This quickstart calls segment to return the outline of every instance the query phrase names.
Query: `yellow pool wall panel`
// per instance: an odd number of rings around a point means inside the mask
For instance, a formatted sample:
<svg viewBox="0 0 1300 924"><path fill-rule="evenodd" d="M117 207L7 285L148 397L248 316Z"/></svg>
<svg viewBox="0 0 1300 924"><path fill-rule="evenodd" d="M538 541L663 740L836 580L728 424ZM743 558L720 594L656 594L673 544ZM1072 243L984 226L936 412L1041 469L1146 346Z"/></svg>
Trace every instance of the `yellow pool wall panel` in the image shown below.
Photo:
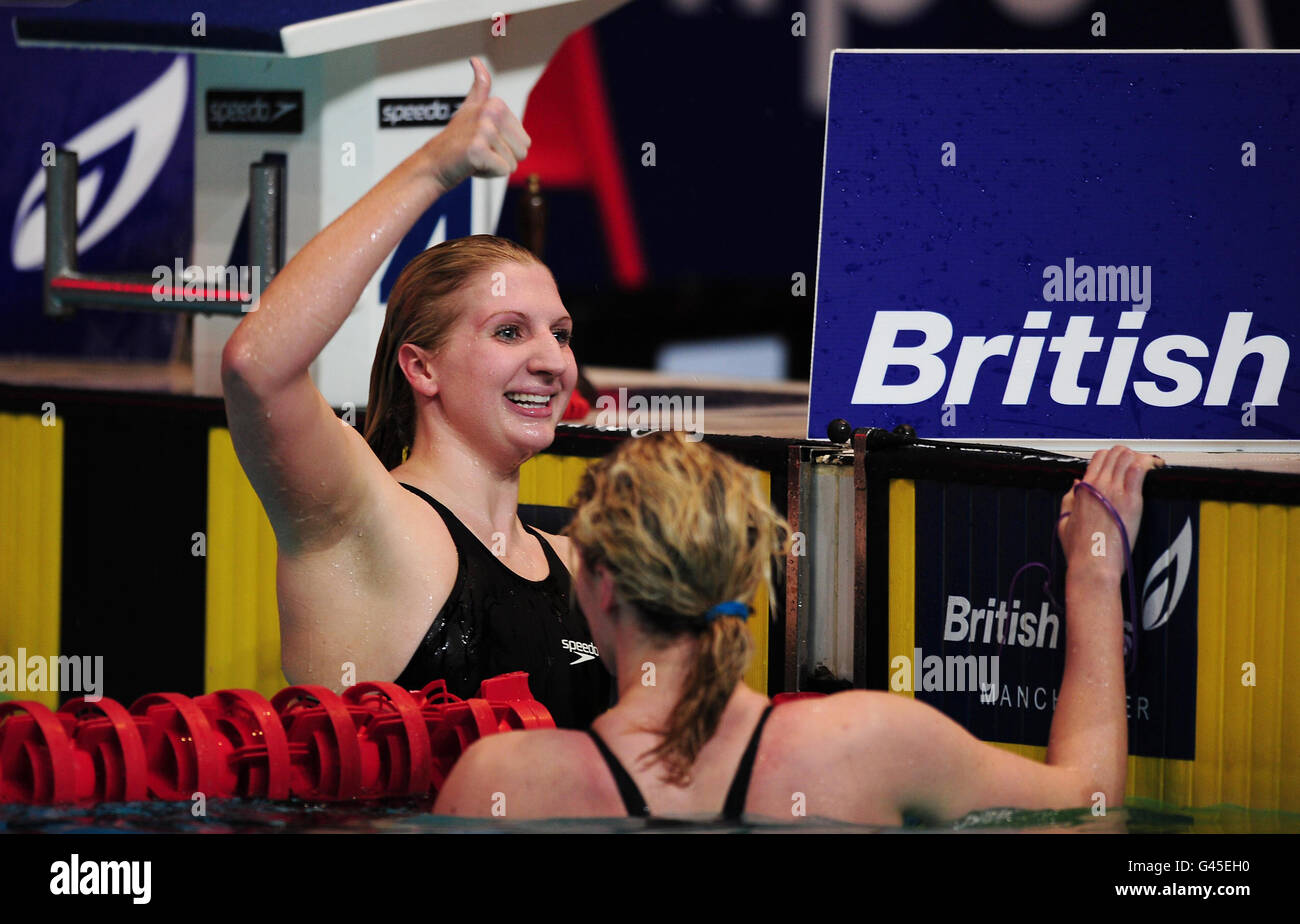
<svg viewBox="0 0 1300 924"><path fill-rule="evenodd" d="M21 647L28 656L48 657L60 654L61 583L64 420L51 412L47 415L0 413L0 653L17 659ZM0 691L0 700L32 700L53 709L58 707L58 689L38 691L16 690Z"/></svg>
<svg viewBox="0 0 1300 924"><path fill-rule="evenodd" d="M1293 739L1300 731L1300 507L1204 501L1200 504L1197 558L1199 606L1195 760L1129 757L1126 796L1189 808L1229 805L1261 810L1300 811L1300 751ZM915 608L915 483L904 478L890 481L889 657L913 651ZM1041 761L1045 759L1045 747L994 742L999 748ZM1288 628L1295 642L1287 645Z"/></svg>
<svg viewBox="0 0 1300 924"><path fill-rule="evenodd" d="M209 449L206 546L206 608L204 692L233 688L252 689L269 697L289 684L282 672L276 587L277 545L272 527L235 454L228 429L212 428L209 432Z"/></svg>
<svg viewBox="0 0 1300 924"><path fill-rule="evenodd" d="M1191 772L1167 781L1178 803L1201 806L1228 804L1251 808L1300 812L1300 751L1293 740L1300 729L1300 507L1206 501L1200 507L1197 747L1196 760Z"/></svg>

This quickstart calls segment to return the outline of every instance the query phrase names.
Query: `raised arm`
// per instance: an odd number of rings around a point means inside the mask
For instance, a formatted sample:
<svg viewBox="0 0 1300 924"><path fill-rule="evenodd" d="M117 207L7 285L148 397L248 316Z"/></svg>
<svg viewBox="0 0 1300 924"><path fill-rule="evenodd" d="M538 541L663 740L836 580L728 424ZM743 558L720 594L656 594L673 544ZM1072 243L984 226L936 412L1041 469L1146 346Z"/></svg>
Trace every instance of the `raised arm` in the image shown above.
<svg viewBox="0 0 1300 924"><path fill-rule="evenodd" d="M491 78L482 62L473 58L474 86L447 127L403 162L293 257L262 294L258 309L245 317L223 351L222 374L227 411L236 452L274 527L283 554L331 546L353 529L387 474L358 432L340 423L309 377L308 367L345 321L368 281L414 223L439 196L469 176L502 176L513 172L531 142L502 99L490 97Z"/></svg>
<svg viewBox="0 0 1300 924"><path fill-rule="evenodd" d="M910 700L891 712L890 727L915 758L914 770L898 788L898 807L939 819L954 819L974 810L997 807L1060 808L1094 805L1094 793L1103 792L1107 809L1122 805L1127 765L1127 731L1120 580L1124 571L1124 553L1119 528L1100 502L1085 489L1067 494L1062 506L1061 540L1066 552L1067 647L1064 674L1050 732L1046 764L1027 759L982 742L934 708ZM1142 510L1142 485L1146 474L1159 460L1117 446L1095 454L1083 478L1109 500L1124 521L1130 542L1135 541Z"/></svg>

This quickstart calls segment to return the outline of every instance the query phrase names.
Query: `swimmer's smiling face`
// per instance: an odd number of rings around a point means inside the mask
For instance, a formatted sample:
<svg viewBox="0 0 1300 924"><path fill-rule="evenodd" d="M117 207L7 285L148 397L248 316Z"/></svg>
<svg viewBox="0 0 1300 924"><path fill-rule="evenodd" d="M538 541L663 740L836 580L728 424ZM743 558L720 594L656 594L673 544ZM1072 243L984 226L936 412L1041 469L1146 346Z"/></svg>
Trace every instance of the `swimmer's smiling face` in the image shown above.
<svg viewBox="0 0 1300 924"><path fill-rule="evenodd" d="M527 457L548 447L577 381L577 369L571 345L573 323L560 298L549 271L542 266L505 263L479 275L457 295L463 309L445 345L433 361L443 417L474 444L490 452Z"/></svg>

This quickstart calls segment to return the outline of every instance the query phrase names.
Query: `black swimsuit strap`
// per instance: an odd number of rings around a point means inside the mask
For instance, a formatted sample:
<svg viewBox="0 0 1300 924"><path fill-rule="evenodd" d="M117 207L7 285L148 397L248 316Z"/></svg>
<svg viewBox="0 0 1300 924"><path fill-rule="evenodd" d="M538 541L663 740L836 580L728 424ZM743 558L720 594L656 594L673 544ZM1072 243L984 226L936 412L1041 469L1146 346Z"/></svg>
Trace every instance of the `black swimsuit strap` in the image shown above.
<svg viewBox="0 0 1300 924"><path fill-rule="evenodd" d="M764 726L774 707L771 703L764 711L743 754L725 801L722 818L728 821L739 821L743 815L754 764ZM632 778L594 729L587 729L588 733L608 766L628 815L632 817L650 817L649 808L641 792Z"/></svg>
<svg viewBox="0 0 1300 924"><path fill-rule="evenodd" d="M420 489L399 481L401 486L425 500L438 512L458 548L462 545L457 539L474 542L469 548L476 550L480 547L484 551L492 554L477 536L446 506ZM515 573L520 579L533 584L539 584L567 575L568 569L548 540L532 527L520 520L525 531L537 538L548 564L548 576L540 581L532 581ZM500 562L506 570L512 570L502 562Z"/></svg>
<svg viewBox="0 0 1300 924"><path fill-rule="evenodd" d="M525 531L537 538L551 569L553 574L568 573L568 566L560 559L559 555L550 542L542 533L521 520L520 521Z"/></svg>
<svg viewBox="0 0 1300 924"><path fill-rule="evenodd" d="M773 709L773 705L769 704L764 711L753 733L741 760L724 804L723 819L730 821L739 821L743 814L754 763L764 726Z"/></svg>
<svg viewBox="0 0 1300 924"><path fill-rule="evenodd" d="M628 815L632 817L649 817L650 813L646 801L634 781L598 734L592 729L587 729L589 734L607 764L623 802Z"/></svg>
<svg viewBox="0 0 1300 924"><path fill-rule="evenodd" d="M402 482L397 482L404 488L422 498L437 510L440 514L444 512L450 514L450 510L434 498L422 490L409 484ZM459 520L452 515L458 525L462 525Z"/></svg>

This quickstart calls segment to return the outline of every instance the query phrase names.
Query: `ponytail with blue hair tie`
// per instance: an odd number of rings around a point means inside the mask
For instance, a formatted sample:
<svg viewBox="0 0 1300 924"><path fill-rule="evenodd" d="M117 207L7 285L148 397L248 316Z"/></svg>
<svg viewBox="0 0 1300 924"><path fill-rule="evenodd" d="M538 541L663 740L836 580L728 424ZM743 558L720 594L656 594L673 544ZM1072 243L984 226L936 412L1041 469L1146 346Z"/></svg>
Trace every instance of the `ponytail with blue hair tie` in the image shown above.
<svg viewBox="0 0 1300 924"><path fill-rule="evenodd" d="M704 614L705 623L711 623L720 616L739 616L744 622L752 613L752 609L746 604L740 601L729 601L714 605Z"/></svg>

